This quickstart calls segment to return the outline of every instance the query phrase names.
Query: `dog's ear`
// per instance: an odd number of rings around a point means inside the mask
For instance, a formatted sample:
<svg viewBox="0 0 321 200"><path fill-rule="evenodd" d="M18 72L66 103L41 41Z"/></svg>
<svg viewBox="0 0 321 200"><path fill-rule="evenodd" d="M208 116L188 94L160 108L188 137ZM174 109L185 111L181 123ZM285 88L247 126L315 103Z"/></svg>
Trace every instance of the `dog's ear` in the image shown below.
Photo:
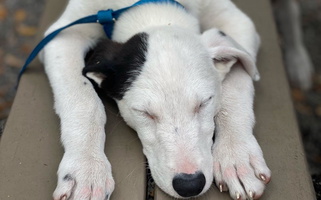
<svg viewBox="0 0 321 200"><path fill-rule="evenodd" d="M114 76L115 70L115 66L117 62L117 56L122 47L122 44L114 42L108 39L104 39L98 42L96 47L88 52L85 59L85 66L83 70L83 75L90 79L93 82L99 87L101 87L102 82L105 81L112 82L112 80Z"/></svg>
<svg viewBox="0 0 321 200"><path fill-rule="evenodd" d="M243 47L230 37L221 31L217 29L212 29L205 31L202 35L202 41L207 48L213 60L214 65L219 72L222 79L223 80L234 64L238 62L242 64L245 69L252 78L252 79L256 81L260 79L259 73L255 64L255 60Z"/></svg>
<svg viewBox="0 0 321 200"><path fill-rule="evenodd" d="M124 93L128 90L132 83L140 73L142 69L144 63L146 59L145 54L147 51L147 41L148 35L145 33L138 33L122 44L114 42L108 39L102 40L98 43L96 47L87 56L85 69L84 67L83 71L83 75L90 79L94 84L98 88L109 96L115 99L122 99Z"/></svg>

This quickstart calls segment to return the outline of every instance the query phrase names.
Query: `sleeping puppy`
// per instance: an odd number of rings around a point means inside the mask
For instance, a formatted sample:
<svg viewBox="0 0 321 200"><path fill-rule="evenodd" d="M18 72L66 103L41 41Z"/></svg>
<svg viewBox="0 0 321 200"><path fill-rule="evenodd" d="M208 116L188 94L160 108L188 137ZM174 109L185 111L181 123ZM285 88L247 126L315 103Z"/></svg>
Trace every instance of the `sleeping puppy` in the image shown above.
<svg viewBox="0 0 321 200"><path fill-rule="evenodd" d="M157 185L168 194L177 198L196 197L206 192L214 180L220 191L228 191L233 199L258 199L263 193L265 184L269 182L271 174L264 160L262 151L252 133L254 124L253 101L254 91L252 79L258 80L259 76L255 63L256 56L260 41L252 21L231 2L227 0L185 0L180 2L185 8L169 3L150 3L132 8L122 14L115 23L112 40L102 39L104 35L100 26L95 24L76 26L63 32L47 45L44 52L44 64L55 96L55 109L61 120L61 137L65 152L58 171L58 184L54 194L54 199L93 199L97 200L110 199L114 186L110 163L104 153L104 149L106 117L102 103L88 79L116 101L122 116L129 126L136 130L143 146L143 151L148 160L152 175ZM49 28L48 33L79 18L110 8L116 10L133 4L136 0L102 1L71 0L61 18ZM100 41L83 69L85 54ZM215 129L215 143L212 141Z"/></svg>

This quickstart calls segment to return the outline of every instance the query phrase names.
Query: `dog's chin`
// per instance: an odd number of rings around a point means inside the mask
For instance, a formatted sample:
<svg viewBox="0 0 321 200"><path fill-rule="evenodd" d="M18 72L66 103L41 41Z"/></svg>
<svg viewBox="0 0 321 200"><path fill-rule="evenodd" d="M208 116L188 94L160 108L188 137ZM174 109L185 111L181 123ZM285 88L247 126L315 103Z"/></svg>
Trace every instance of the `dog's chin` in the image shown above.
<svg viewBox="0 0 321 200"><path fill-rule="evenodd" d="M177 194L172 185L172 181L174 174L172 176L167 173L163 172L159 172L156 168L155 170L151 165L150 167L151 175L156 185L163 191L168 195L173 197L176 198L180 198L180 199L184 198ZM169 176L167 176L163 174L167 174Z"/></svg>
<svg viewBox="0 0 321 200"><path fill-rule="evenodd" d="M169 185L169 187L164 186L161 182L160 184L158 180L157 182L157 179L154 178L154 180L157 186L164 192L168 195L175 198L182 199L189 199L184 197L183 197L179 195L176 193L171 185Z"/></svg>

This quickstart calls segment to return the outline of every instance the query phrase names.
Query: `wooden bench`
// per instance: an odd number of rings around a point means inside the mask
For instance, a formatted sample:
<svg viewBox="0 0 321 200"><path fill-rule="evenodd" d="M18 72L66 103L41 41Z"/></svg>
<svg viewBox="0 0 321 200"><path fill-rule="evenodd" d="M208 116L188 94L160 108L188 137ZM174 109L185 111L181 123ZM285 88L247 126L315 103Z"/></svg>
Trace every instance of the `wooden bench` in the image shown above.
<svg viewBox="0 0 321 200"><path fill-rule="evenodd" d="M262 77L261 81L255 84L256 89L255 110L257 122L255 129L256 136L262 147L267 162L272 172L272 181L268 186L262 199L277 200L291 199L304 200L310 200L315 199L310 177L307 168L306 162L289 92L289 88L282 63L281 54L269 0L235 0L234 2L254 20L263 42L258 59L258 66ZM53 100L52 93L42 66L36 61L22 78L17 93L14 103L1 140L0 151L0 199L33 200L41 200L50 199L57 183L56 172L63 153L63 149L59 141L59 121L53 110ZM113 166L113 173L116 183L116 188L112 196L112 200L144 200L146 195L146 182L145 159L141 150L141 144L134 131L127 127L119 115L116 107L113 103L107 102L106 107L108 118L108 123L106 127L107 138L106 145L106 153ZM40 34L58 17L66 4L66 0L48 0L42 21ZM214 185L200 200L221 199L231 199L227 193L219 193ZM165 200L172 199L156 187L155 192L155 200Z"/></svg>

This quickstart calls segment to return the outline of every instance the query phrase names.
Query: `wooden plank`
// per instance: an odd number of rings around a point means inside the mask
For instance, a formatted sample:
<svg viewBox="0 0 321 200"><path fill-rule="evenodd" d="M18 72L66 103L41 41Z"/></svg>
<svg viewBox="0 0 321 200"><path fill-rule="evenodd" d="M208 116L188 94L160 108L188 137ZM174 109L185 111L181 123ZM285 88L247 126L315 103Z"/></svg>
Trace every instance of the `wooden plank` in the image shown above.
<svg viewBox="0 0 321 200"><path fill-rule="evenodd" d="M221 200L230 200L231 198L225 193L220 193L216 186L212 185L212 187L204 194L201 197L197 198L193 198L193 200L210 200L214 199ZM175 198L171 197L165 193L160 189L157 187L156 186L155 193L155 199L153 200L176 200Z"/></svg>
<svg viewBox="0 0 321 200"><path fill-rule="evenodd" d="M258 65L261 76L261 80L255 84L256 89L255 110L257 123L254 131L264 153L268 165L272 171L272 180L268 186L261 200L290 199L315 199L314 193L310 176L308 171L304 154L289 92L289 89L284 68L282 63L282 59L271 8L269 0L234 0L234 2L254 20L262 40L262 47L259 54L258 61ZM227 193L220 194L215 186L211 190L202 197L197 199L205 200L214 199L230 199ZM157 187L155 200L166 200L173 199L165 194Z"/></svg>
<svg viewBox="0 0 321 200"><path fill-rule="evenodd" d="M253 0L240 1L234 0L238 5L250 15L255 22L262 38L263 43L258 62L262 80L256 84L257 94L255 108L257 119L257 124L255 132L265 154L267 162L273 173L272 179L262 199L315 199L306 165L299 134L295 120L291 101L283 67L274 24L268 0L257 1ZM42 69L37 67L22 78L21 84L0 145L0 199L50 199L56 184L56 172L62 153L62 149L59 143L59 122L52 109L52 94ZM120 118L116 114L117 110L112 106L108 108L109 122L115 121L107 126L107 152L112 163L114 175L116 182L116 190L111 199L144 199L144 159L141 152L139 141L132 131L124 125ZM51 21L57 17L57 10L61 9L65 1L61 0L49 0L44 21ZM229 199L228 194L220 194L217 189L214 187L200 199ZM172 199L156 189L156 199ZM120 169L124 166L130 166L125 169ZM136 152L132 158L131 152Z"/></svg>

